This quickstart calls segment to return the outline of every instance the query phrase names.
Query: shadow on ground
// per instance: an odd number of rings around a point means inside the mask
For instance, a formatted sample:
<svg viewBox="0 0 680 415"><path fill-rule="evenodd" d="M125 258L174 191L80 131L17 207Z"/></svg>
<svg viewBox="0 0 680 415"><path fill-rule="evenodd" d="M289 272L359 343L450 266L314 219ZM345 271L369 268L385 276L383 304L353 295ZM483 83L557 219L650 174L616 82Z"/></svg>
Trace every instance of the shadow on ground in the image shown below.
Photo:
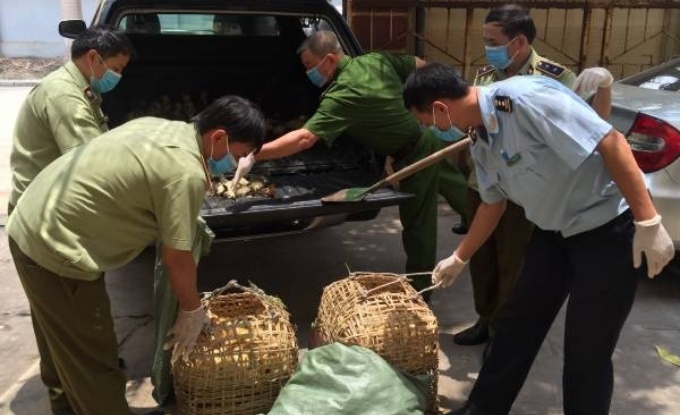
<svg viewBox="0 0 680 415"><path fill-rule="evenodd" d="M280 297L287 306L298 331L299 346L306 349L309 325L316 315L323 287L348 275L347 267L354 271L398 272L403 268L404 257L401 247L397 209L385 209L377 220L340 226L308 234L242 242L214 243L210 256L199 264L199 283L201 290L210 291L235 278L242 283L253 282L268 293ZM662 345L680 355L680 259L676 259L669 271L654 280L641 279L635 303L614 355L616 375L611 415L675 415L680 413L680 369L662 361L656 354L655 345ZM153 309L152 298L154 250L146 250L136 261L121 269L107 274L107 282L122 356L127 362L127 374L133 381L128 383L128 395L132 406L142 411L154 408L148 380L153 344ZM473 385L481 365L482 346L459 346L452 343L452 335L475 322L470 279L466 273L452 287L434 292L432 307L439 320L441 349L439 390L441 406L448 410L461 406ZM563 311L558 317L541 350L512 411L513 415L562 415L561 378L564 317ZM39 377L33 376L23 386L10 404L11 413L22 415L47 415L47 403ZM448 256L460 239L448 231L458 218L446 208L441 209L438 259Z"/></svg>

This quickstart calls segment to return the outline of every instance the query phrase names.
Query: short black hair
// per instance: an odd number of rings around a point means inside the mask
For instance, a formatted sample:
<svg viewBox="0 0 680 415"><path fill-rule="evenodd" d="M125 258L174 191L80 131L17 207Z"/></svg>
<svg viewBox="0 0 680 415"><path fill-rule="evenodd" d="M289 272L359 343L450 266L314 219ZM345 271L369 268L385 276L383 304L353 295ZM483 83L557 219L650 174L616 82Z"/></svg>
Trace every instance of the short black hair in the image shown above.
<svg viewBox="0 0 680 415"><path fill-rule="evenodd" d="M122 31L114 30L109 27L104 25L100 25L92 28L85 29L73 42L71 46L71 58L74 59L84 56L89 50L95 49L103 60L121 54L132 57L135 53L135 49L132 43L129 39Z"/></svg>
<svg viewBox="0 0 680 415"><path fill-rule="evenodd" d="M449 99L459 99L465 96L469 93L469 87L467 83L453 67L442 63L433 62L427 64L411 73L407 79L404 86L403 97L406 108L424 112L431 108L434 101L444 98Z"/></svg>
<svg viewBox="0 0 680 415"><path fill-rule="evenodd" d="M531 45L536 37L536 28L534 22L525 9L518 5L513 4L510 4L494 8L489 12L484 21L485 24L495 24L499 26L502 33L510 39L512 39L521 34L526 37Z"/></svg>
<svg viewBox="0 0 680 415"><path fill-rule="evenodd" d="M228 134L230 140L237 142L251 144L255 147L257 153L262 146L266 131L264 115L258 106L252 102L242 97L234 95L226 95L217 99L209 106L202 111L193 118L194 125L199 133L203 134L214 129L224 129Z"/></svg>

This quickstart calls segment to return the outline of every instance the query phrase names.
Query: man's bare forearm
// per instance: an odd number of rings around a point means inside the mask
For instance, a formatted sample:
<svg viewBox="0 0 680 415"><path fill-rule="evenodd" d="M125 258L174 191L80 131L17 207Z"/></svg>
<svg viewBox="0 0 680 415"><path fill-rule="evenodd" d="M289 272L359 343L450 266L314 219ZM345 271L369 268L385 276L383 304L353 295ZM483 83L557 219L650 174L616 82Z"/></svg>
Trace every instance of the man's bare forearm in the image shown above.
<svg viewBox="0 0 680 415"><path fill-rule="evenodd" d="M598 89L593 98L592 107L603 120L609 120L611 116L611 86L603 88L598 88Z"/></svg>
<svg viewBox="0 0 680 415"><path fill-rule="evenodd" d="M597 147L598 152L602 155L605 165L612 179L616 184L630 207L634 217L637 221L641 221L653 218L656 214L656 212L636 161L633 155L629 145L621 133L613 129L606 137L601 140Z"/></svg>
<svg viewBox="0 0 680 415"><path fill-rule="evenodd" d="M290 132L274 140L264 144L260 152L255 155L255 159L259 161L282 158L292 155L312 147L318 139L316 135L305 129L299 129Z"/></svg>
<svg viewBox="0 0 680 415"><path fill-rule="evenodd" d="M197 281L196 265L192 253L189 251L176 250L163 244L163 262L173 291L178 300L180 309L187 311L195 310L201 305L200 298L197 288Z"/></svg>

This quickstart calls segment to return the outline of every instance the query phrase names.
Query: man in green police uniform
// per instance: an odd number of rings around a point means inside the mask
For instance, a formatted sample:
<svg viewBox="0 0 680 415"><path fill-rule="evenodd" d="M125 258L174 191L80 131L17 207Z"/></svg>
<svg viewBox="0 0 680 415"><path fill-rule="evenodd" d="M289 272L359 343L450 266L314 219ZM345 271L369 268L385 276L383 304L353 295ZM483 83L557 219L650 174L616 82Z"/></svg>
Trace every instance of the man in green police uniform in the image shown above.
<svg viewBox="0 0 680 415"><path fill-rule="evenodd" d="M462 135L451 134L447 131L421 130L417 121L404 106L401 96L404 81L413 70L425 62L415 57L373 53L353 58L344 55L335 34L328 31L317 31L304 41L299 49L302 62L311 81L319 87L326 87L317 111L303 127L265 144L258 155L240 159L237 175L247 174L255 161L284 157L312 147L320 138L328 145L345 133L383 156L391 156L394 160L395 171L442 148L442 139L453 141L460 139ZM407 257L406 272L432 271L436 255L438 194L442 194L452 208L465 217L465 179L449 162L444 161L426 169L400 182L400 191L416 194L414 198L400 205L400 219L403 227L402 240ZM421 289L430 285L429 277L414 278L414 288Z"/></svg>
<svg viewBox="0 0 680 415"><path fill-rule="evenodd" d="M132 44L123 33L105 28L84 29L71 45L71 60L57 70L48 75L32 89L21 108L16 121L10 160L12 175L12 188L9 200L8 215L12 211L21 195L39 172L61 155L108 131L107 120L101 109L101 94L109 91L115 87L134 52Z"/></svg>
<svg viewBox="0 0 680 415"><path fill-rule="evenodd" d="M470 259L470 273L472 278L475 307L480 319L473 326L455 335L454 342L463 345L472 345L485 342L494 335L495 324L521 270L525 248L534 226L526 219L523 208L509 201L507 208L493 234ZM536 29L533 20L522 7L515 5L505 5L491 10L485 19L483 30L487 60L491 64L479 70L474 81L474 86L484 86L518 75L546 76L557 80L569 88L575 88L576 75L564 66L540 56L531 46L536 35ZM594 109L604 118L608 118L611 110L611 75L603 68L592 68L581 73L579 85L603 72L610 76L595 79L607 87L597 89L593 102ZM471 219L480 205L481 199L477 188L476 175L467 151L466 153L471 173L468 179L468 214ZM489 351L489 347L484 352L485 357ZM586 93L590 91L576 91Z"/></svg>
<svg viewBox="0 0 680 415"><path fill-rule="evenodd" d="M219 99L195 117L193 124L147 117L131 121L60 157L38 174L19 201L7 224L10 248L17 270L31 307L36 337L45 340L40 351L41 371L55 376L63 391L59 399L50 400L54 414L115 415L131 414L125 398L125 377L118 367L117 346L103 272L122 266L133 259L152 242L161 240L164 264L172 289L178 300L179 310L167 346L173 348L171 362L187 356L209 317L201 305L196 285L196 265L191 251L197 227L197 218L210 182L206 160L212 173L218 175L235 166L234 156L240 157L260 148L265 132L264 117L258 108L243 98L228 96Z"/></svg>

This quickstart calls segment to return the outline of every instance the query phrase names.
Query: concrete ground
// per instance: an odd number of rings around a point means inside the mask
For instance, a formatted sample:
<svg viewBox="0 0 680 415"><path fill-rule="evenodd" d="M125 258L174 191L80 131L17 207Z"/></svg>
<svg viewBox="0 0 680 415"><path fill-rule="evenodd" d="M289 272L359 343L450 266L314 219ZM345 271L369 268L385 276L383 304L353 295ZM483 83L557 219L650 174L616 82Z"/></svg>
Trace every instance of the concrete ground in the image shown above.
<svg viewBox="0 0 680 415"><path fill-rule="evenodd" d="M331 282L347 275L347 267L355 271L399 272L405 259L400 244L400 227L396 208L383 209L377 220L344 225L308 234L241 242L215 243L209 257L200 262L199 273L201 289L208 290L224 285L230 279L251 280L266 291L279 297L287 304L298 330L300 347L306 348L308 328L316 313L322 288ZM680 355L680 273L677 260L666 273L654 280L641 279L635 303L613 357L615 366L615 388L611 413L617 415L675 415L680 413L680 369L660 360L655 351L656 344L664 346ZM49 415L46 397L39 378L38 357L33 338L28 308L8 251L4 228L0 228L0 359L3 368L0 377L0 415ZM152 302L153 252L147 250L133 263L106 275L120 346L120 354L127 362L128 400L138 414L155 407L148 378L153 342L153 307ZM450 336L475 322L470 277L465 273L451 288L434 292L432 307L439 320L441 330L440 374L439 391L442 407L448 410L460 406L471 389L480 367L483 346L456 346ZM561 415L561 375L564 316L561 312L546 339L519 397L512 410L513 415ZM13 121L27 88L0 88L0 214L4 211L9 183L8 159ZM461 239L450 233L450 226L458 221L457 216L442 203L439 221L439 258L446 257Z"/></svg>

